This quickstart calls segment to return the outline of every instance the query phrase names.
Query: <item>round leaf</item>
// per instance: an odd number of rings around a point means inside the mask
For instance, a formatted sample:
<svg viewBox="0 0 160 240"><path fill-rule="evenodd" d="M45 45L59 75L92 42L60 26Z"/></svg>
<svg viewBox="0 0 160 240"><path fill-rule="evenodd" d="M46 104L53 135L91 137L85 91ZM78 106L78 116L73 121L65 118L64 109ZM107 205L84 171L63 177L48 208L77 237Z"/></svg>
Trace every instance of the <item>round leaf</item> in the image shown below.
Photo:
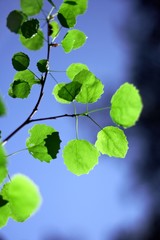
<svg viewBox="0 0 160 240"><path fill-rule="evenodd" d="M14 54L12 58L12 64L15 70L20 71L26 70L28 68L30 61L29 56L22 52L17 52L19 53Z"/></svg>
<svg viewBox="0 0 160 240"><path fill-rule="evenodd" d="M22 12L23 11L13 10L14 11L10 12L7 18L7 26L11 32L18 33L20 33L21 26L24 21L27 20L27 15Z"/></svg>
<svg viewBox="0 0 160 240"><path fill-rule="evenodd" d="M28 15L29 16L35 15L39 13L41 11L43 4L43 0L22 0L20 1L21 5L22 11Z"/></svg>
<svg viewBox="0 0 160 240"><path fill-rule="evenodd" d="M32 180L25 176L21 174L17 174L12 178L11 182L7 183L4 187L2 191L2 195L4 199L8 201L11 213L11 217L15 220L21 222L25 221L25 220L33 214L39 207L41 203L41 196L39 190L37 186Z"/></svg>
<svg viewBox="0 0 160 240"><path fill-rule="evenodd" d="M85 140L81 140L75 139L76 140L71 140L65 147L63 151L63 154L64 162L68 169L70 171L76 175L80 176L80 175L84 174L88 174L98 163L99 152L98 151L92 144Z"/></svg>
<svg viewBox="0 0 160 240"><path fill-rule="evenodd" d="M73 8L69 5L65 3L63 3L60 7L58 12L58 16L57 16L60 23L63 27L68 28L74 27L76 23L76 14L73 10Z"/></svg>
<svg viewBox="0 0 160 240"><path fill-rule="evenodd" d="M73 50L80 48L82 46L83 46L86 41L87 38L86 35L82 32L78 30L74 29L73 30L69 30L68 32L63 39L61 43L63 48L66 53L68 53L72 51Z"/></svg>
<svg viewBox="0 0 160 240"><path fill-rule="evenodd" d="M66 73L69 79L73 80L74 78L80 71L85 70L89 70L87 66L85 64L79 63L74 63L72 64L67 68Z"/></svg>
<svg viewBox="0 0 160 240"><path fill-rule="evenodd" d="M37 64L38 70L43 73L48 71L49 70L49 66L48 61L47 59L42 59L38 61Z"/></svg>
<svg viewBox="0 0 160 240"><path fill-rule="evenodd" d="M22 99L27 98L30 93L31 88L29 84L29 83L23 80L14 80L14 82L12 82L8 91L9 96L13 97L14 98L20 98Z"/></svg>
<svg viewBox="0 0 160 240"><path fill-rule="evenodd" d="M124 83L116 92L112 97L111 102L111 109L110 114L113 121L117 124L122 126L126 128L135 125L136 121L138 120L142 110L142 101L139 92L133 84L128 83Z"/></svg>
<svg viewBox="0 0 160 240"><path fill-rule="evenodd" d="M7 172L8 174L7 169L7 163L6 154L3 147L2 146L0 142L0 182L1 184L6 177L7 177Z"/></svg>
<svg viewBox="0 0 160 240"><path fill-rule="evenodd" d="M106 154L111 157L123 158L125 157L128 150L128 142L124 133L122 130L116 127L110 126L104 128L98 133L97 137L97 141L96 141L95 145L97 148L102 154Z"/></svg>
<svg viewBox="0 0 160 240"><path fill-rule="evenodd" d="M30 20L23 22L22 27L21 25L21 29L22 35L26 38L30 38L35 34L38 32L39 26L39 21L36 19L30 19Z"/></svg>
<svg viewBox="0 0 160 240"><path fill-rule="evenodd" d="M63 86L65 86L66 83L58 83L60 84L56 84L52 92L52 93L54 96L57 102L64 104L70 104L71 102L59 97L59 94L58 94L60 90Z"/></svg>
<svg viewBox="0 0 160 240"><path fill-rule="evenodd" d="M20 40L23 45L30 50L39 50L43 45L44 41L44 37L43 32L39 29L37 33L38 34L35 34L32 38L28 38L28 39L23 36L24 35L20 35Z"/></svg>
<svg viewBox="0 0 160 240"><path fill-rule="evenodd" d="M80 72L74 77L73 82L75 81L81 83L82 85L80 93L76 96L76 101L82 103L86 104L87 103L91 103L95 102L100 98L103 93L103 90L104 86L101 81L97 78L96 77L93 73L87 70L83 70Z"/></svg>
<svg viewBox="0 0 160 240"><path fill-rule="evenodd" d="M58 153L60 148L60 144L61 140L60 140L58 132L53 128L44 124L36 124L29 130L30 136L26 141L26 145L30 154L35 158L40 160L41 161L50 162L51 160L56 158L57 153Z"/></svg>

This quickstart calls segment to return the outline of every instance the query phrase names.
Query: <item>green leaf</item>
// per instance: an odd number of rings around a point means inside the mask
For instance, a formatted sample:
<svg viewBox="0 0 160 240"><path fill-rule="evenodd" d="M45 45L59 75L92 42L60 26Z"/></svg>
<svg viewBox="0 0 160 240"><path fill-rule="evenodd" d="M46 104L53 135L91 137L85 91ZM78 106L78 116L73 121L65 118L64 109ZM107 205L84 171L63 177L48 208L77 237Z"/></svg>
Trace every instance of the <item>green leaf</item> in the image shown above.
<svg viewBox="0 0 160 240"><path fill-rule="evenodd" d="M72 52L71 51L79 48L84 45L84 42L85 44L87 38L85 34L82 32L78 30L74 29L73 30L69 30L65 36L64 37L61 43L63 48L66 53Z"/></svg>
<svg viewBox="0 0 160 240"><path fill-rule="evenodd" d="M0 207L0 228L4 227L7 223L10 215L11 213L9 205L10 204L6 204ZM4 199L3 201L5 201Z"/></svg>
<svg viewBox="0 0 160 240"><path fill-rule="evenodd" d="M116 92L112 97L111 102L111 106L110 115L113 121L117 124L126 128L133 126L139 118L140 115L143 107L142 101L139 92L133 84L128 83L124 83Z"/></svg>
<svg viewBox="0 0 160 240"><path fill-rule="evenodd" d="M66 28L70 28L75 26L76 22L76 17L81 14L82 14L86 11L88 2L87 0L72 0L70 1L64 0L64 2L62 3L58 12L58 18L62 26Z"/></svg>
<svg viewBox="0 0 160 240"><path fill-rule="evenodd" d="M3 198L9 202L10 214L11 217L15 220L19 222L23 222L24 221L28 218L36 211L37 211L41 203L41 196L38 188L36 184L30 179L24 175L20 174L16 174L11 180L10 182L5 185L4 186L1 193Z"/></svg>
<svg viewBox="0 0 160 240"><path fill-rule="evenodd" d="M66 83L62 83L64 82L57 84L56 84L52 92L52 93L54 96L57 102L64 104L70 104L71 102L59 97L59 92L62 87L65 86Z"/></svg>
<svg viewBox="0 0 160 240"><path fill-rule="evenodd" d="M78 82L72 82L67 84L66 84L62 87L61 88L58 93L58 96L63 99L68 100L66 101L72 102L80 91L81 89L82 84L81 84Z"/></svg>
<svg viewBox="0 0 160 240"><path fill-rule="evenodd" d="M28 38L28 39L23 36L24 35L20 35L20 40L23 45L30 50L38 50L43 46L44 42L44 37L43 32L39 29L37 33L38 34L35 34L32 38Z"/></svg>
<svg viewBox="0 0 160 240"><path fill-rule="evenodd" d="M75 139L76 140L71 140L65 147L63 151L63 154L64 162L67 167L67 169L76 175L80 176L80 175L84 174L88 174L98 163L99 152L98 151L92 144L85 140L81 140Z"/></svg>
<svg viewBox="0 0 160 240"><path fill-rule="evenodd" d="M25 14L21 11L16 10L12 10L14 11L10 12L7 18L7 26L11 32L18 33L22 32L21 31L21 26L23 22L27 20L27 15Z"/></svg>
<svg viewBox="0 0 160 240"><path fill-rule="evenodd" d="M7 176L8 171L7 170L7 160L5 151L1 144L0 142L0 185Z"/></svg>
<svg viewBox="0 0 160 240"><path fill-rule="evenodd" d="M11 83L10 86L9 90L8 91L9 96L10 96L14 98L23 98L21 99L27 98L30 93L31 88L28 82L27 82L23 80L13 80L15 81Z"/></svg>
<svg viewBox="0 0 160 240"><path fill-rule="evenodd" d="M27 69L27 70L17 72L14 77L14 80L19 80L27 82L30 86L31 87L35 84L39 84L40 82L39 78L38 81L35 77L34 73Z"/></svg>
<svg viewBox="0 0 160 240"><path fill-rule="evenodd" d="M39 71L43 73L48 71L49 69L49 64L47 59L42 59L37 62L37 67Z"/></svg>
<svg viewBox="0 0 160 240"><path fill-rule="evenodd" d="M2 116L6 114L6 109L1 97L0 95L0 116Z"/></svg>
<svg viewBox="0 0 160 240"><path fill-rule="evenodd" d="M12 64L15 70L20 71L26 70L28 68L30 61L29 56L22 52L17 52L19 53L14 54L12 58Z"/></svg>
<svg viewBox="0 0 160 240"><path fill-rule="evenodd" d="M52 21L51 23L50 21L49 28L50 26L50 31L51 31L49 35L51 35L53 39L54 38L57 37L58 33L59 34L60 29L58 23L56 21Z"/></svg>
<svg viewBox="0 0 160 240"><path fill-rule="evenodd" d="M60 148L60 144L61 140L60 139L57 131L53 128L44 124L36 124L29 130L30 136L27 140L26 143L26 145L30 154L35 158L40 160L41 161L49 162L54 158L56 158L56 154L57 154ZM52 151L51 149L52 147Z"/></svg>
<svg viewBox="0 0 160 240"><path fill-rule="evenodd" d="M82 85L80 93L76 96L76 101L82 103L91 103L95 102L100 98L103 93L103 90L104 86L101 81L97 78L96 77L93 73L87 70L83 70L80 72L74 77L73 82L75 81L81 83Z"/></svg>
<svg viewBox="0 0 160 240"><path fill-rule="evenodd" d="M3 199L2 195L0 195L0 207L2 207L8 203L8 201Z"/></svg>
<svg viewBox="0 0 160 240"><path fill-rule="evenodd" d="M41 11L43 4L43 0L22 0L20 1L21 7L23 12L29 16L35 15L39 13Z"/></svg>
<svg viewBox="0 0 160 240"><path fill-rule="evenodd" d="M79 63L74 63L72 64L67 68L66 73L69 79L73 80L76 75L83 70L89 70L87 66L85 64Z"/></svg>
<svg viewBox="0 0 160 240"><path fill-rule="evenodd" d="M71 6L67 4L63 3L60 7L59 12L58 10L58 14L57 16L60 23L63 27L67 28L71 28L75 26L76 22L76 14L73 10L72 6Z"/></svg>
<svg viewBox="0 0 160 240"><path fill-rule="evenodd" d="M30 20L23 22L22 27L21 25L21 29L22 35L26 38L30 38L38 32L39 26L39 21L36 19L30 19Z"/></svg>
<svg viewBox="0 0 160 240"><path fill-rule="evenodd" d="M122 130L116 127L110 126L104 128L98 133L97 137L97 141L96 141L95 145L97 148L102 154L106 154L111 157L123 158L125 157L128 150L128 142L124 133Z"/></svg>

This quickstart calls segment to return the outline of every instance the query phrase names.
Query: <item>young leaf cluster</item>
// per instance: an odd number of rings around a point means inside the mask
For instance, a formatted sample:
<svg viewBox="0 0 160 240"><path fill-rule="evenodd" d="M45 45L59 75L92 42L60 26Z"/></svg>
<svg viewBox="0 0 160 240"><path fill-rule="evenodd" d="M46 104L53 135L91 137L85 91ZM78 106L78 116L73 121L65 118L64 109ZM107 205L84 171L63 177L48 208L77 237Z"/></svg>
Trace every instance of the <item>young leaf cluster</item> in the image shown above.
<svg viewBox="0 0 160 240"><path fill-rule="evenodd" d="M40 205L41 197L37 186L27 177L21 174L16 175L8 182L4 184L4 181L9 175L7 167L7 155L5 151L4 146L7 142L11 138L25 126L34 122L70 117L75 119L76 123L75 134L75 138L70 140L64 147L62 155L64 159L64 163L69 171L78 176L89 173L98 163L99 155L104 154L111 157L122 158L126 156L128 149L128 142L125 134L124 129L134 126L139 118L142 110L142 101L138 89L132 84L127 82L121 85L113 95L110 101L110 106L106 106L99 109L89 110L90 105L98 101L104 93L104 86L101 80L97 78L85 63L72 63L66 70L67 82L56 82L51 93L57 102L61 104L73 104L74 113L40 118L35 118L36 113L43 98L45 85L49 75L55 80L54 73L50 64L50 52L54 50L54 47L61 47L66 54L83 46L87 39L86 35L81 31L74 28L79 15L84 14L88 6L87 0L64 0L58 10L52 0L47 0L51 7L48 16L45 16L45 23L47 27L47 31L41 28L41 23L36 15L43 11L43 0L20 0L21 9L10 12L7 18L7 26L11 32L19 35L19 40L27 49L37 51L46 43L47 47L46 56L38 61L35 67L40 73L36 75L34 70L30 70L30 58L25 52L18 52L13 55L12 60L12 65L16 72L10 85L8 92L10 97L23 99L28 98L33 85L40 85L40 91L35 105L26 120L8 136L0 142L0 183L2 187L0 194L0 227L6 225L9 217L17 221L24 221L34 213ZM42 162L50 163L54 159L56 159L61 147L61 134L51 126L37 123L29 131L29 135L26 141L26 147L29 153L36 159ZM97 138L93 144L88 140L78 138L78 120L81 116L93 122L100 129L97 133ZM110 116L113 122L113 126L106 126L102 127L90 116L94 113L108 108L110 109ZM5 115L6 111L5 104L0 96L0 116ZM81 113L77 113L76 105L77 103L85 105L87 110ZM62 38L60 34L62 27L67 31ZM55 41L61 38L59 43Z"/></svg>

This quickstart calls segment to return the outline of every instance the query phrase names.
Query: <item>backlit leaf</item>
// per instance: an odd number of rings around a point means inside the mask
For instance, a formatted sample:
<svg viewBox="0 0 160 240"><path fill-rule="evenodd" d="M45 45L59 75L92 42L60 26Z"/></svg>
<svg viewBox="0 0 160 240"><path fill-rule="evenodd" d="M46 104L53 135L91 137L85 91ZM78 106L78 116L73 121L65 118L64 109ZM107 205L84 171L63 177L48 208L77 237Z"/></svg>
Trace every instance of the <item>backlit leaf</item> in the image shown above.
<svg viewBox="0 0 160 240"><path fill-rule="evenodd" d="M43 4L43 0L22 0L20 1L21 5L22 11L28 15L29 16L35 15L39 13L41 11Z"/></svg>
<svg viewBox="0 0 160 240"><path fill-rule="evenodd" d="M15 70L20 71L26 70L28 68L30 61L30 60L27 54L26 54L22 52L17 52L19 53L14 54L12 58L12 64Z"/></svg>
<svg viewBox="0 0 160 240"><path fill-rule="evenodd" d="M60 29L59 30L59 26L57 22L55 21L50 22L50 23L49 27L50 25L51 34L50 34L52 37L53 38L57 37L58 34Z"/></svg>
<svg viewBox="0 0 160 240"><path fill-rule="evenodd" d="M133 84L128 83L124 83L116 92L112 97L111 102L111 109L110 114L113 121L117 124L122 126L126 128L135 125L136 121L138 120L142 110L142 101L139 92Z"/></svg>
<svg viewBox="0 0 160 240"><path fill-rule="evenodd" d="M69 79L73 80L74 78L80 71L85 70L89 70L87 66L85 64L79 63L74 63L72 64L67 68L66 73L69 78Z"/></svg>
<svg viewBox="0 0 160 240"><path fill-rule="evenodd" d="M59 90L58 95L61 98L67 100L67 101L72 102L80 91L81 89L82 84L81 84L78 82L72 82L67 84L66 84Z"/></svg>
<svg viewBox="0 0 160 240"><path fill-rule="evenodd" d="M64 162L67 167L67 169L76 175L80 176L80 175L84 174L88 174L98 163L99 152L98 151L92 144L85 140L81 140L75 139L76 140L71 140L65 147L63 151L63 154Z"/></svg>
<svg viewBox="0 0 160 240"><path fill-rule="evenodd" d="M7 163L6 154L4 149L1 144L0 142L0 185L7 176L8 171L7 170Z"/></svg>
<svg viewBox="0 0 160 240"><path fill-rule="evenodd" d="M84 45L84 42L85 44L87 38L85 34L79 30L73 29L74 30L69 30L65 36L64 37L61 43L63 48L66 53L72 52L71 51L79 48Z"/></svg>
<svg viewBox="0 0 160 240"><path fill-rule="evenodd" d="M88 2L88 0L64 0L64 2L62 3L58 12L58 18L62 26L68 28L74 27L76 23L76 17L81 14L82 14L86 11Z"/></svg>
<svg viewBox="0 0 160 240"><path fill-rule="evenodd" d="M95 102L100 98L103 93L103 90L104 86L101 81L97 78L96 77L93 73L87 70L83 70L80 72L74 77L73 82L76 81L82 84L81 90L79 94L76 97L76 101L82 103L91 103Z"/></svg>
<svg viewBox="0 0 160 240"><path fill-rule="evenodd" d="M36 19L30 19L30 20L23 22L22 27L21 25L21 29L22 35L26 38L30 38L38 32L39 26L39 21Z"/></svg>
<svg viewBox="0 0 160 240"><path fill-rule="evenodd" d="M16 10L12 10L14 11L10 12L7 18L7 26L11 32L18 33L22 32L21 31L21 26L23 22L27 20L27 15L25 14L21 11Z"/></svg>
<svg viewBox="0 0 160 240"><path fill-rule="evenodd" d="M96 141L95 145L97 148L102 154L106 154L111 157L123 158L125 157L128 150L128 142L124 133L122 130L116 127L110 126L104 128L98 133L97 137L97 141Z"/></svg>
<svg viewBox="0 0 160 240"><path fill-rule="evenodd" d="M13 97L14 98L20 98L22 99L27 98L30 93L31 88L28 82L27 82L23 80L14 80L10 85L10 87L8 91L9 96Z"/></svg>
<svg viewBox="0 0 160 240"><path fill-rule="evenodd" d="M58 94L60 90L63 86L65 86L66 83L58 83L60 84L56 84L52 92L52 93L54 96L57 102L64 104L70 104L71 102L59 97L59 94Z"/></svg>
<svg viewBox="0 0 160 240"><path fill-rule="evenodd" d="M32 73L34 72L32 72L27 69L27 70L17 72L14 76L14 80L19 80L27 82L30 86L31 88L33 84L39 84L40 82L41 81L36 79L34 74Z"/></svg>
<svg viewBox="0 0 160 240"><path fill-rule="evenodd" d="M49 66L48 61L47 59L42 59L37 62L37 67L39 71L43 73L48 71L49 70Z"/></svg>
<svg viewBox="0 0 160 240"><path fill-rule="evenodd" d="M44 37L43 32L39 29L37 33L38 34L35 34L32 38L28 38L28 39L23 36L24 35L20 35L20 40L23 45L30 50L39 50L43 45L44 41Z"/></svg>
<svg viewBox="0 0 160 240"><path fill-rule="evenodd" d="M6 109L1 97L0 95L0 116L1 116L5 115L6 111Z"/></svg>
<svg viewBox="0 0 160 240"><path fill-rule="evenodd" d="M29 130L30 136L27 140L26 143L26 145L30 154L35 158L40 160L41 161L49 162L54 158L52 157L56 158L56 154L57 154L60 148L60 144L61 140L60 140L58 132L53 128L44 124L36 124ZM52 147L52 152L51 150Z"/></svg>
<svg viewBox="0 0 160 240"><path fill-rule="evenodd" d="M8 204L4 206L8 206L10 209L10 217L19 222L23 222L24 221L28 218L36 211L37 211L41 203L41 196L38 188L36 184L30 179L24 175L20 174L15 174L17 175L14 175L10 182L5 185L4 186L1 193L3 198L4 199L8 201Z"/></svg>

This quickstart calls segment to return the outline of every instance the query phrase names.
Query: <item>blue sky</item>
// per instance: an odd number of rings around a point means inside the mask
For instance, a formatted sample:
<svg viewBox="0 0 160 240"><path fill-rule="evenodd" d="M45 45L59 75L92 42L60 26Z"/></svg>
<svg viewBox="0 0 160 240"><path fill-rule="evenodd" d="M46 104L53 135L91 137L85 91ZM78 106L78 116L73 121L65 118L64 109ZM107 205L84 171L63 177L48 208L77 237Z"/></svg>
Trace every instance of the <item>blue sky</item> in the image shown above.
<svg viewBox="0 0 160 240"><path fill-rule="evenodd" d="M106 239L111 240L112 233L116 231L121 226L130 226L134 228L135 224L140 223L144 220L144 214L149 204L148 196L145 187L139 192L132 193L132 189L134 178L131 174L131 168L133 163L137 158L142 156L140 149L142 142L137 133L136 126L134 129L126 131L129 135L129 151L125 159L118 159L110 158L105 156L101 157L99 163L89 175L78 177L69 172L64 165L62 157L62 152L58 153L58 158L49 164L39 162L38 160L34 159L25 151L13 156L8 159L10 175L21 173L25 174L35 181L39 187L43 197L43 202L39 211L24 223L19 223L9 220L8 225L0 231L1 234L8 240L14 239L19 240L43 240L46 234L59 234L68 237L74 236L75 239L100 240ZM132 11L133 6L124 0L120 1L116 0L110 1L103 0L99 1L90 0L88 10L86 14L79 17L76 27L85 33L88 37L87 43L80 49L69 54L65 54L61 48L53 49L51 55L51 64L53 64L55 70L65 70L72 62L81 62L86 64L89 68L105 85L105 92L102 98L96 105L98 107L109 106L111 96L123 82L129 81L130 71L132 60L132 48L125 38L122 30L125 23ZM7 115L0 120L1 131L4 138L13 130L28 116L36 101L38 93L38 89L34 88L29 99L25 100L10 98L7 93L15 72L11 65L11 59L13 54L20 51L27 53L31 59L31 66L32 70L36 69L36 62L40 59L46 57L46 47L37 52L31 52L24 48L18 41L18 36L10 32L6 27L6 18L10 11L20 8L18 0L13 1L9 0L1 0L0 5L1 13L0 17L1 39L0 50L1 54L0 77L0 92L6 104L7 110ZM73 113L73 108L69 105L61 105L55 101L51 93L54 85L53 79L49 78L45 90L45 96L40 105L37 117L50 116L66 113ZM62 140L61 149L70 139L75 137L74 119L61 119L44 123L52 126L59 131ZM28 136L28 130L32 124L23 129L10 140L6 145L7 154L25 148L25 141ZM80 121L79 132L80 138L86 138L94 143L98 129L90 122L86 122ZM112 123L109 117L109 111L106 111L92 115L103 127ZM66 80L65 73L55 73L55 77L60 82ZM49 9L49 5L45 4L45 10ZM57 0L55 4L60 5L61 2Z"/></svg>

